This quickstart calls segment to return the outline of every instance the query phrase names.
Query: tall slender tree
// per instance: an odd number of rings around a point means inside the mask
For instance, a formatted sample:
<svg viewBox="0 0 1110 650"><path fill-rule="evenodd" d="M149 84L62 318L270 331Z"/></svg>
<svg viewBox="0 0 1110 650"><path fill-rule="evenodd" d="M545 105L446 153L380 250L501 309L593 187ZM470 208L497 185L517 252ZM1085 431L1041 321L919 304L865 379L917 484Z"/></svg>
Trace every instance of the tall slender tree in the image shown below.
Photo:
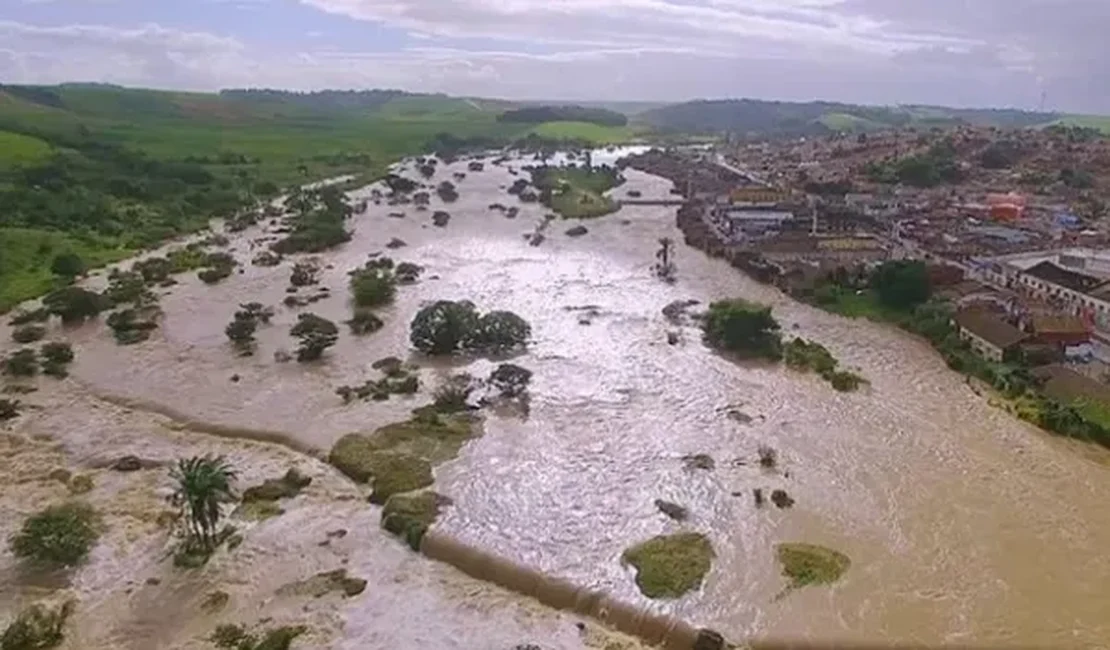
<svg viewBox="0 0 1110 650"><path fill-rule="evenodd" d="M201 544L205 549L211 550L215 546L217 526L222 516L221 506L235 498L231 484L237 474L222 456L206 455L179 460L170 473L177 485L171 500L183 511L189 525L188 534L191 541Z"/></svg>

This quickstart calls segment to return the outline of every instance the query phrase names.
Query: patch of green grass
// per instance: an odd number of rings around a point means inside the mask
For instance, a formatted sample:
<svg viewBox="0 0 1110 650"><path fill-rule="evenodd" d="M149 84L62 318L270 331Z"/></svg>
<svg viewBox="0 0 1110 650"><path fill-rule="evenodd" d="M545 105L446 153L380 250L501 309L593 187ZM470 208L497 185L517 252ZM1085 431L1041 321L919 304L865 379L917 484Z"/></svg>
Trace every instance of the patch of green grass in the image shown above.
<svg viewBox="0 0 1110 650"><path fill-rule="evenodd" d="M823 125L835 131L842 131L851 132L872 130L885 126L867 119L846 113L827 113L818 120Z"/></svg>
<svg viewBox="0 0 1110 650"><path fill-rule="evenodd" d="M1084 399L1080 399L1075 401L1072 405L1077 409L1083 418L1104 427L1110 428L1110 404Z"/></svg>
<svg viewBox="0 0 1110 650"><path fill-rule="evenodd" d="M20 302L43 294L56 287L55 279L50 270L50 265L57 254L64 252L75 252L92 268L118 261L132 254L134 250L123 247L114 240L106 237L69 235L52 231L22 228L0 228L0 313L6 312Z"/></svg>
<svg viewBox="0 0 1110 650"><path fill-rule="evenodd" d="M775 550L784 576L790 580L790 588L797 588L809 585L822 585L834 583L847 571L851 563L847 556L837 551L816 545L801 543L784 543L776 545Z"/></svg>
<svg viewBox="0 0 1110 650"><path fill-rule="evenodd" d="M643 127L631 126L618 127L614 126L605 126L588 122L547 122L531 128L530 132L540 136L553 139L576 140L585 141L599 145L619 144L631 142L641 138L647 133Z"/></svg>
<svg viewBox="0 0 1110 650"><path fill-rule="evenodd" d="M690 591L700 588L705 575L709 572L715 554L708 538L700 533L679 533L671 535L661 535L627 549L622 556L622 561L637 568L636 583L644 595L650 598L678 598Z"/></svg>
<svg viewBox="0 0 1110 650"><path fill-rule="evenodd" d="M1110 116L1096 115L1068 115L1052 123L1067 126L1074 126L1098 129L1106 134L1110 134Z"/></svg>
<svg viewBox="0 0 1110 650"><path fill-rule="evenodd" d="M50 145L41 139L19 133L0 130L0 167L12 166L44 160L50 155L52 149Z"/></svg>

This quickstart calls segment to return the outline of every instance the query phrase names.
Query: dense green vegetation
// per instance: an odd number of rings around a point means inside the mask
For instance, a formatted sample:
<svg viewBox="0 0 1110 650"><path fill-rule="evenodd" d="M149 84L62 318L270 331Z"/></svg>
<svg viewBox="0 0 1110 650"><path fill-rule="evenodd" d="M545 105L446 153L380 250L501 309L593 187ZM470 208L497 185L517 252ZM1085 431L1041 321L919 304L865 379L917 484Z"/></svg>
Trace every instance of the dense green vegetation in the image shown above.
<svg viewBox="0 0 1110 650"><path fill-rule="evenodd" d="M439 300L421 309L414 318L410 326L410 341L417 350L432 355L447 355L465 351L489 353L503 352L524 346L531 334L531 325L515 313L507 311L492 311L483 315L478 312L474 304L468 301L453 301Z"/></svg>
<svg viewBox="0 0 1110 650"><path fill-rule="evenodd" d="M590 108L579 106L530 106L507 111L496 117L499 122L538 124L549 122L574 122L589 123L604 126L622 127L628 123L628 118L624 114L601 108Z"/></svg>
<svg viewBox="0 0 1110 650"><path fill-rule="evenodd" d="M838 369L839 362L826 348L818 343L809 341L796 337L785 345L783 349L785 363L790 367L798 370L811 371L815 372L830 383L834 389L843 392L853 391L859 388L864 382L863 378L851 372Z"/></svg>
<svg viewBox="0 0 1110 650"><path fill-rule="evenodd" d="M782 346L779 323L772 317L770 307L749 302L742 299L720 300L711 304L707 315L702 324L704 341L711 347L734 354L741 358L762 358L776 361L782 358Z"/></svg>
<svg viewBox="0 0 1110 650"><path fill-rule="evenodd" d="M51 506L27 518L20 529L10 540L11 550L15 555L49 567L69 567L83 562L100 536L100 517L90 504L75 501Z"/></svg>

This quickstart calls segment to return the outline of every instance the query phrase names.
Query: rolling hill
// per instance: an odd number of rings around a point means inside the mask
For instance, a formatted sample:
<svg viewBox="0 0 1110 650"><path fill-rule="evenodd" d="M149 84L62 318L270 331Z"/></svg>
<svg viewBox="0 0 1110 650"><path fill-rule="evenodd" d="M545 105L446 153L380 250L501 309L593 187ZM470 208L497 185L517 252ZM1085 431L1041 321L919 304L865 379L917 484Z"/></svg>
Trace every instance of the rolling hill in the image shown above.
<svg viewBox="0 0 1110 650"><path fill-rule="evenodd" d="M635 121L664 132L703 133L729 133L754 137L791 137L827 134L838 131L869 131L910 126L928 127L967 124L1016 128L1045 125L1061 118L1060 114L1001 109L956 109L933 106L866 106L827 102L802 103L741 99L737 100L701 100L652 109L636 115Z"/></svg>

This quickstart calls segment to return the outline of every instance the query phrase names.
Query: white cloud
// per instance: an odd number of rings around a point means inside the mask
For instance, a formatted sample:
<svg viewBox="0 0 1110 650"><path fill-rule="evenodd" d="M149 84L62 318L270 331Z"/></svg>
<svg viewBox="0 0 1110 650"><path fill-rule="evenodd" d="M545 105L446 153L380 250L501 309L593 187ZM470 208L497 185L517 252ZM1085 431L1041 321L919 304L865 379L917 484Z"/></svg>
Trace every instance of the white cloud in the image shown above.
<svg viewBox="0 0 1110 650"><path fill-rule="evenodd" d="M415 47L384 53L327 49L328 34L303 40L303 49L282 43L248 44L227 36L151 24L136 28L95 25L36 26L0 20L0 82L41 82L84 80L196 89L261 86L304 89L390 87L468 95L562 99L642 99L678 101L694 97L742 96L799 100L820 99L882 103L908 102L1035 107L1046 88L1051 108L1110 113L1110 52L1101 31L1110 21L1110 0L934 0L930 3L889 0L300 0L301 4L404 32ZM265 0L192 0L207 3L251 2L267 12Z"/></svg>

